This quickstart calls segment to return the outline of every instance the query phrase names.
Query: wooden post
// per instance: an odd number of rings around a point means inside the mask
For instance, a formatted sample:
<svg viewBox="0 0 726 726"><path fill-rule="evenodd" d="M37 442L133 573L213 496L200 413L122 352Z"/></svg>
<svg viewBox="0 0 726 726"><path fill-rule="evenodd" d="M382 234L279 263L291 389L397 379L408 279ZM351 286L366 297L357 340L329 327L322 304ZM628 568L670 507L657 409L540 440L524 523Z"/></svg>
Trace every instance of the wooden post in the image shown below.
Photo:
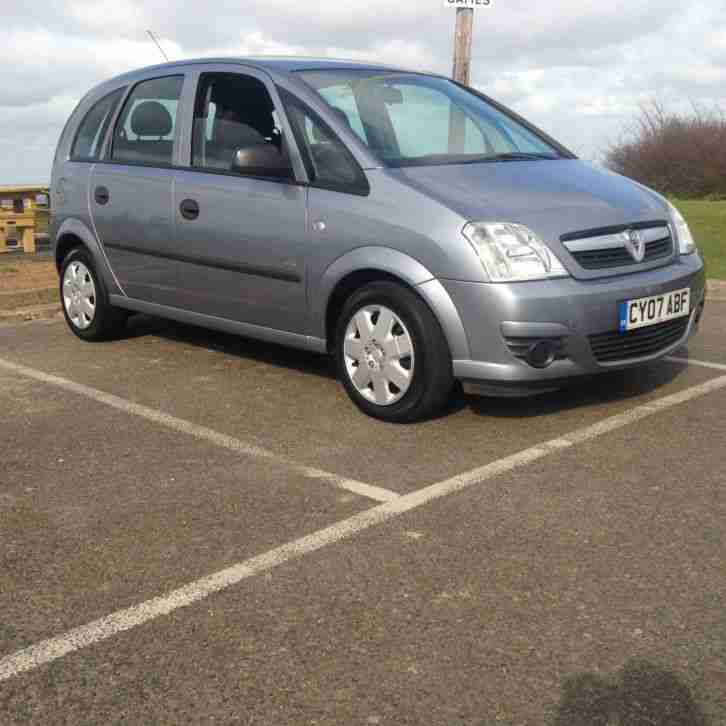
<svg viewBox="0 0 726 726"><path fill-rule="evenodd" d="M474 12L473 8L458 8L456 14L456 20L454 46L453 77L454 80L465 85L469 85L470 81L471 54L473 23Z"/></svg>
<svg viewBox="0 0 726 726"><path fill-rule="evenodd" d="M24 252L27 254L31 254L36 252L35 238L34 233L34 224L25 227L22 232L22 240Z"/></svg>
<svg viewBox="0 0 726 726"><path fill-rule="evenodd" d="M474 9L470 8L457 8L454 45L453 80L469 86L470 77L472 34ZM458 107L452 104L450 117L449 138L449 154L460 154L465 152L466 120L463 111Z"/></svg>

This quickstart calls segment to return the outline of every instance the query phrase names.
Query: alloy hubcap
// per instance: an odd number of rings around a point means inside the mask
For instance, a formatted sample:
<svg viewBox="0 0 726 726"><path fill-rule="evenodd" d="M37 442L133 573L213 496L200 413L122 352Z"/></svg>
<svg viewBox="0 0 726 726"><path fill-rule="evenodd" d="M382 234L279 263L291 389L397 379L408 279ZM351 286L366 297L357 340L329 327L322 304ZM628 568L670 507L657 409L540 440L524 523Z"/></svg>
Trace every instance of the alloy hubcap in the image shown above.
<svg viewBox="0 0 726 726"><path fill-rule="evenodd" d="M65 309L69 319L75 327L82 330L87 328L93 323L96 309L96 291L94 282L89 270L82 262L72 262L66 269L63 280L63 300Z"/></svg>
<svg viewBox="0 0 726 726"><path fill-rule="evenodd" d="M351 319L346 329L344 341L344 357L346 372L357 391L369 401L378 405L386 406L396 403L407 393L413 379L414 367L414 352L412 339L402 320L390 309L381 305L370 305L360 309Z"/></svg>

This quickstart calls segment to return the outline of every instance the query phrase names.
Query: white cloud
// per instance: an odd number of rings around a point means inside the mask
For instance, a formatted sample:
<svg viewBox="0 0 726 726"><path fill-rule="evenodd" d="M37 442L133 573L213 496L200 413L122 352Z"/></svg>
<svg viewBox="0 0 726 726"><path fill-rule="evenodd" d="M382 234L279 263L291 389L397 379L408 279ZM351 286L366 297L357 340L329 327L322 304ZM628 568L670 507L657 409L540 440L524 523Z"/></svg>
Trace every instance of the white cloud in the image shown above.
<svg viewBox="0 0 726 726"><path fill-rule="evenodd" d="M68 4L69 16L81 26L93 31L101 31L110 30L117 33L126 32L142 32L148 27L145 15L142 9L137 3L126 0L72 0Z"/></svg>
<svg viewBox="0 0 726 726"><path fill-rule="evenodd" d="M152 28L170 58L222 55L298 54L361 59L444 73L450 72L453 14L435 0L413 3L392 3L388 0L338 0L334 3L295 3L285 0L215 0L213 7L178 0L40 0L4 8L0 38L5 60L0 109L0 182L47 180L55 141L73 104L95 83L129 69L159 62L161 55L145 34ZM594 156L616 137L642 101L655 96L672 103L726 104L726 11L721 0L609 0L551 0L545 4L526 0L508 0L476 14L472 74L473 84L521 113L584 156Z"/></svg>

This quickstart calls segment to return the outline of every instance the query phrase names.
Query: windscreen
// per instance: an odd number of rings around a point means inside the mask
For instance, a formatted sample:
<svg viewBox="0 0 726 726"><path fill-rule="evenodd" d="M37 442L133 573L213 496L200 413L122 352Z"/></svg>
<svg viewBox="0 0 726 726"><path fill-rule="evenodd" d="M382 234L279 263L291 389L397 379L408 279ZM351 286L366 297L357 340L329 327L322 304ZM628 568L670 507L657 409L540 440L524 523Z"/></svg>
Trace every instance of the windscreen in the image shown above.
<svg viewBox="0 0 726 726"><path fill-rule="evenodd" d="M334 70L300 71L299 75L323 97L337 115L384 164L395 167L404 166L563 158L561 152L553 145L529 128L477 95L444 78L417 74L338 69Z"/></svg>

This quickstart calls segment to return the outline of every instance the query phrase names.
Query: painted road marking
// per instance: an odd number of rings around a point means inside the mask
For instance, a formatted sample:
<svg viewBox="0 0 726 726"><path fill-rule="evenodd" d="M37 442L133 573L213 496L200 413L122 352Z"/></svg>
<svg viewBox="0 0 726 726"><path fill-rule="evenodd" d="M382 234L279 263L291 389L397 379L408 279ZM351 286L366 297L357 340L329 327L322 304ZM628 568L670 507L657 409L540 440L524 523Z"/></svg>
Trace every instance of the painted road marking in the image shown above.
<svg viewBox="0 0 726 726"><path fill-rule="evenodd" d="M683 358L671 356L666 358L666 360L677 363L700 366L712 369L726 371L726 365L693 359L691 358Z"/></svg>
<svg viewBox="0 0 726 726"><path fill-rule="evenodd" d="M726 375L714 379L606 419L598 423L575 430L564 436L545 442L483 466L381 504L330 526L135 606L121 610L55 637L43 641L0 659L0 682L34 669L64 656L192 604L284 563L302 557L438 499L530 464L565 449L593 439L681 403L726 388Z"/></svg>
<svg viewBox="0 0 726 726"><path fill-rule="evenodd" d="M122 411L142 418L248 457L264 459L283 466L310 479L317 479L375 501L386 502L399 497L397 493L386 489L343 477L312 467L301 465L266 449L239 440L235 438L171 415L67 379L14 363L0 358L0 367L43 383L52 385L83 396Z"/></svg>

